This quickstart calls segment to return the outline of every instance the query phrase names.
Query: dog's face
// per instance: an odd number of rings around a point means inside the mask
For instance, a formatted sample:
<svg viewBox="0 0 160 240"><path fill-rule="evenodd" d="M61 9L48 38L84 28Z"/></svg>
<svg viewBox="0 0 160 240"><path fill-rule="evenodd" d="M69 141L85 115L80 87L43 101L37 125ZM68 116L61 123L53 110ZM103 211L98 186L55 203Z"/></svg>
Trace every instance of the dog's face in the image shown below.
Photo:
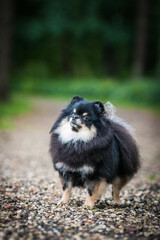
<svg viewBox="0 0 160 240"><path fill-rule="evenodd" d="M97 134L97 123L100 122L100 119L105 111L104 109L104 105L100 102L96 101L97 102L89 102L80 97L76 96L78 97L74 97L68 107L63 111L66 115L62 120L59 125L57 129L54 132L58 134L60 138L60 140L64 143L71 141L75 142L80 140L86 142L92 140Z"/></svg>

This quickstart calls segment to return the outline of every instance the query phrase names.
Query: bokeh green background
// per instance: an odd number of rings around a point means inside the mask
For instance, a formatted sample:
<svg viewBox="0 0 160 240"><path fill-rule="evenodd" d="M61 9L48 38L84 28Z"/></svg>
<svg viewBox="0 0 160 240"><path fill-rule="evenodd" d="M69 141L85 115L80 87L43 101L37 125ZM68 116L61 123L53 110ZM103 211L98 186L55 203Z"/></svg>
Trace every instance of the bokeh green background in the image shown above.
<svg viewBox="0 0 160 240"><path fill-rule="evenodd" d="M67 101L75 95L80 95L88 99L92 100L110 101L114 104L125 107L136 107L147 108L159 112L160 102L160 21L160 2L157 0L129 0L114 1L112 0L66 0L30 0L18 1L2 0L0 4L2 14L0 27L1 35L6 35L6 39L1 38L1 42L0 71L1 82L0 87L1 92L0 113L0 126L8 127L13 116L27 112L31 109L32 105L31 96L40 96L66 100ZM7 62L7 66L4 73L4 62ZM9 51L4 53L8 46ZM6 33L6 26L8 30Z"/></svg>

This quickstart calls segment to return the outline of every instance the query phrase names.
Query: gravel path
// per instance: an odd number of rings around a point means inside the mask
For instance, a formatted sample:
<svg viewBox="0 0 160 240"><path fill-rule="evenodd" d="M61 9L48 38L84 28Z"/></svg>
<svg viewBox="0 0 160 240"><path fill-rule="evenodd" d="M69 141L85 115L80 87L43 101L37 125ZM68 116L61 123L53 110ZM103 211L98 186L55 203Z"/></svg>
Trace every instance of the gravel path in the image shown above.
<svg viewBox="0 0 160 240"><path fill-rule="evenodd" d="M49 147L49 131L60 110L66 105L62 102L38 99L33 99L34 111L30 114L16 119L16 129L9 131L0 131L0 177L1 181L0 186L0 239L73 239L77 240L84 239L92 239L96 240L103 239L160 239L160 226L158 221L160 206L159 202L160 198L160 179L159 175L160 167L160 118L150 113L138 110L120 110L117 114L129 122L136 130L134 134L140 148L142 160L142 168L135 177L121 193L122 203L120 206L112 204L111 191L111 185L106 191L106 195L98 202L93 210L87 209L82 206L86 195L86 190L74 189L69 205L58 205L60 198L60 194L59 187L57 183L57 176L54 172L48 151Z"/></svg>

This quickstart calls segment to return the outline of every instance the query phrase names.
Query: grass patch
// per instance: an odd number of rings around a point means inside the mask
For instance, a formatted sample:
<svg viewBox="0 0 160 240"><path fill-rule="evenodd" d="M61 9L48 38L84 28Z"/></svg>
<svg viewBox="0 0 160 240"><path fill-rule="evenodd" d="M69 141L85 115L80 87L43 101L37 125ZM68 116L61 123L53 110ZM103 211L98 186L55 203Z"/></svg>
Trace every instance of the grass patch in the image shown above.
<svg viewBox="0 0 160 240"><path fill-rule="evenodd" d="M105 102L110 101L118 106L129 107L148 108L160 112L160 86L159 82L153 79L143 79L135 81L129 79L122 82L110 79L61 79L57 80L51 79L42 79L38 80L30 78L25 78L27 79L22 80L16 84L12 85L14 90L19 91L26 93L33 94L50 97L56 99L62 99L67 100L71 99L74 95L79 95L90 100L99 100Z"/></svg>
<svg viewBox="0 0 160 240"><path fill-rule="evenodd" d="M15 116L22 115L26 113L31 109L31 104L30 106L29 100L28 98L18 94L12 94L9 101L5 103L0 102L0 128L3 129L9 129L14 127L14 120Z"/></svg>
<svg viewBox="0 0 160 240"><path fill-rule="evenodd" d="M14 83L11 87L11 92L13 93L10 98L10 101L4 104L0 103L0 129L9 129L14 127L14 120L15 116L20 115L26 114L31 108L31 104L29 100L34 95L45 97L58 100L58 101L62 100L67 101L71 100L73 96L78 95L82 96L89 100L99 100L105 103L105 102L109 101L113 103L114 105L127 108L141 108L150 109L160 113L160 83L152 79L148 80L144 79L138 81L134 81L128 80L122 82L111 79L56 79L43 79L21 78L21 81L14 81Z"/></svg>

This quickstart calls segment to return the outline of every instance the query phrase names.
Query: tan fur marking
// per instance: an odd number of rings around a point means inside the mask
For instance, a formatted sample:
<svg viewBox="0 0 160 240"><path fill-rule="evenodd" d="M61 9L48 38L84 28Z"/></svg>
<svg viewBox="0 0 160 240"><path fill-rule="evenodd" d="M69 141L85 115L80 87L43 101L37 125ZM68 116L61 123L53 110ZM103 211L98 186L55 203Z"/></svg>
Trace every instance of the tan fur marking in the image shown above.
<svg viewBox="0 0 160 240"><path fill-rule="evenodd" d="M61 197L60 203L64 204L67 203L68 203L69 199L70 199L72 186L71 182L68 183L68 187L64 192L63 189L62 181L60 178L61 185L62 195L62 199Z"/></svg>
<svg viewBox="0 0 160 240"><path fill-rule="evenodd" d="M76 109L74 109L73 112L76 113Z"/></svg>
<svg viewBox="0 0 160 240"><path fill-rule="evenodd" d="M124 180L123 180L119 178L117 178L113 183L112 187L113 201L116 203L120 203L120 196L119 198L120 191L127 183L129 180L130 179Z"/></svg>
<svg viewBox="0 0 160 240"><path fill-rule="evenodd" d="M81 115L86 116L89 114L86 112Z"/></svg>
<svg viewBox="0 0 160 240"><path fill-rule="evenodd" d="M85 206L92 208L93 208L95 201L98 200L98 197L99 199L105 190L106 186L106 182L107 181L103 180L96 185L92 194L92 196L89 196L89 194L86 198L84 205Z"/></svg>

